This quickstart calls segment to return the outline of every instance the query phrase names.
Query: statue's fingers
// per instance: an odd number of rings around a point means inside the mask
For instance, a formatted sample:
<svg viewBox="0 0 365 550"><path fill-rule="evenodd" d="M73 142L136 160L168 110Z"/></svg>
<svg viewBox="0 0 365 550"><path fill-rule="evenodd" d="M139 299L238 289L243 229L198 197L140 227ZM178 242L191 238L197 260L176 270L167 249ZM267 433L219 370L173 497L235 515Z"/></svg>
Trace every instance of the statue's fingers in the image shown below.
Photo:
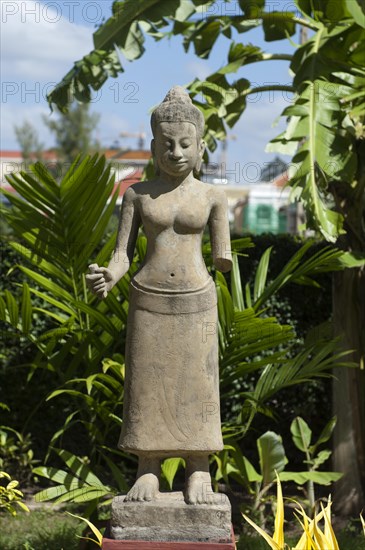
<svg viewBox="0 0 365 550"><path fill-rule="evenodd" d="M88 267L91 274L96 274L96 273L101 274L105 271L102 271L107 268L101 267L99 267L98 264L90 264Z"/></svg>
<svg viewBox="0 0 365 550"><path fill-rule="evenodd" d="M102 289L97 292L96 291L97 296L101 299L106 298L108 293L106 292L108 291Z"/></svg>
<svg viewBox="0 0 365 550"><path fill-rule="evenodd" d="M86 280L92 282L100 280L105 280L104 277L105 276L101 273L95 273L91 274L88 274L85 276Z"/></svg>
<svg viewBox="0 0 365 550"><path fill-rule="evenodd" d="M100 291L101 289L105 289L106 287L105 281L100 281L102 282L98 282L98 283L93 285L93 287L95 290L96 291Z"/></svg>
<svg viewBox="0 0 365 550"><path fill-rule="evenodd" d="M104 267L100 267L102 268L99 268L100 272L102 273L106 280L110 281L112 278L112 274L109 268Z"/></svg>

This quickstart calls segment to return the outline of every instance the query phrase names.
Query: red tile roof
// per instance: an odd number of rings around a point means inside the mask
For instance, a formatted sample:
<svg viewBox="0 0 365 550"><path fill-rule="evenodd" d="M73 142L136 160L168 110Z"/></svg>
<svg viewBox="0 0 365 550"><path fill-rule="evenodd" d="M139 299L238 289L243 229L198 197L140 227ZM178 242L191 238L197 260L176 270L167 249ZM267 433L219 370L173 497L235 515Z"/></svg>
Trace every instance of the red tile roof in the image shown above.
<svg viewBox="0 0 365 550"><path fill-rule="evenodd" d="M277 187L282 188L286 186L288 182L289 178L288 171L285 172L279 176L273 181L273 185Z"/></svg>
<svg viewBox="0 0 365 550"><path fill-rule="evenodd" d="M17 158L21 159L22 157L21 153L18 151L10 151L4 150L6 151L0 151L0 158Z"/></svg>
<svg viewBox="0 0 365 550"><path fill-rule="evenodd" d="M150 160L151 156L151 152L146 150L137 150L135 151L131 150L123 153L119 158L125 160L123 159L138 160L146 160L146 161Z"/></svg>
<svg viewBox="0 0 365 550"><path fill-rule="evenodd" d="M0 152L0 159L2 158L11 159L15 159L21 161L23 160L22 153L19 151L15 151L3 150L1 151ZM40 156L41 156L43 160L57 160L58 156L56 151L50 150L48 151L42 151ZM36 160L37 157L37 153L33 153L30 155L32 159Z"/></svg>
<svg viewBox="0 0 365 550"><path fill-rule="evenodd" d="M132 160L142 160L146 161L150 160L151 156L151 152L148 150L128 150L112 149L108 149L103 151L103 153L108 160Z"/></svg>
<svg viewBox="0 0 365 550"><path fill-rule="evenodd" d="M115 189L120 183L119 196L120 197L122 197L127 189L132 185L140 181L142 176L143 171L141 170L137 170L132 173L132 174L121 180L117 183L115 185Z"/></svg>

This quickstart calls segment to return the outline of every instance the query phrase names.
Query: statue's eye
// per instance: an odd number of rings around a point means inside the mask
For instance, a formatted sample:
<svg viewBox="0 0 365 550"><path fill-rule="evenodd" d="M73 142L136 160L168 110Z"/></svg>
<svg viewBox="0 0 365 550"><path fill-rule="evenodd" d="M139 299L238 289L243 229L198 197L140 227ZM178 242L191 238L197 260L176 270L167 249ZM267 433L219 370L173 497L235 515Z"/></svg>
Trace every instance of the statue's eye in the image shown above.
<svg viewBox="0 0 365 550"><path fill-rule="evenodd" d="M191 143L189 142L184 142L180 145L183 146L181 147L185 149L190 147Z"/></svg>

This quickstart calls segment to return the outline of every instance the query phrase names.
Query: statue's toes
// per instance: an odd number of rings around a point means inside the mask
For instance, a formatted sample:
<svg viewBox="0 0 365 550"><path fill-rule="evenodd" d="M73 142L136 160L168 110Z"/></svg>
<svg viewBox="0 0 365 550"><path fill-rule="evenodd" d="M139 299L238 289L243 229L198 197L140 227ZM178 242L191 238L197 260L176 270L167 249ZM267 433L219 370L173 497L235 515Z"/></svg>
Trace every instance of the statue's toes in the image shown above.
<svg viewBox="0 0 365 550"><path fill-rule="evenodd" d="M153 494L152 488L148 488L146 491L145 495L144 496L144 500L146 501L150 501L152 500L154 495Z"/></svg>
<svg viewBox="0 0 365 550"><path fill-rule="evenodd" d="M214 502L214 494L212 493L206 492L205 490L201 490L197 489L199 490L193 490L186 493L185 498L185 502L188 504L199 504L197 505L204 504L213 504Z"/></svg>
<svg viewBox="0 0 365 550"><path fill-rule="evenodd" d="M129 492L127 494L124 501L129 502L138 500L138 491L137 491L135 486L133 486Z"/></svg>
<svg viewBox="0 0 365 550"><path fill-rule="evenodd" d="M155 488L149 485L141 484L137 484L128 492L125 498L126 503L131 501L136 502L151 501L156 495Z"/></svg>
<svg viewBox="0 0 365 550"><path fill-rule="evenodd" d="M197 504L197 493L196 495L195 491L188 491L185 495L185 502L188 504L193 504L191 505Z"/></svg>
<svg viewBox="0 0 365 550"><path fill-rule="evenodd" d="M206 503L209 504L214 504L214 494L211 493L207 495L206 499Z"/></svg>

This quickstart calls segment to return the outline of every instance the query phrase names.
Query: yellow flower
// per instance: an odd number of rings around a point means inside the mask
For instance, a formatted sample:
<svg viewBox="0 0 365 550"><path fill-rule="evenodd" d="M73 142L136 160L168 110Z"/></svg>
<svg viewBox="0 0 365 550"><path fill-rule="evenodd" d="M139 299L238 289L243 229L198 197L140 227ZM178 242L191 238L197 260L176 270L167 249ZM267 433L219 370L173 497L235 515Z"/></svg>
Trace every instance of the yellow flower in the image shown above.
<svg viewBox="0 0 365 550"><path fill-rule="evenodd" d="M304 532L296 547L292 550L340 550L331 523L331 501L330 499L325 509L321 503L321 511L311 520L305 513L302 507L296 511L300 513L303 518L303 524L296 515L302 526ZM318 524L324 517L324 532L319 528Z"/></svg>
<svg viewBox="0 0 365 550"><path fill-rule="evenodd" d="M275 520L275 528L274 532L273 537L269 535L244 514L242 515L248 523L253 526L266 541L270 546L274 550L284 550L285 546L284 537L284 508L282 490L280 480L277 474L277 508Z"/></svg>
<svg viewBox="0 0 365 550"><path fill-rule="evenodd" d="M302 517L300 519L296 513L295 515L302 527L303 533L297 544L292 550L340 550L331 523L331 502L330 498L326 507L321 504L321 511L312 519L309 518L300 504L298 504L299 508L295 511ZM245 515L243 516L247 522L254 527L270 546L272 550L284 550L289 547L285 544L284 535L284 508L281 484L277 474L277 510L275 520L275 529L272 537ZM318 524L322 520L324 520L324 530L321 530ZM361 516L361 518L365 533L365 522Z"/></svg>

